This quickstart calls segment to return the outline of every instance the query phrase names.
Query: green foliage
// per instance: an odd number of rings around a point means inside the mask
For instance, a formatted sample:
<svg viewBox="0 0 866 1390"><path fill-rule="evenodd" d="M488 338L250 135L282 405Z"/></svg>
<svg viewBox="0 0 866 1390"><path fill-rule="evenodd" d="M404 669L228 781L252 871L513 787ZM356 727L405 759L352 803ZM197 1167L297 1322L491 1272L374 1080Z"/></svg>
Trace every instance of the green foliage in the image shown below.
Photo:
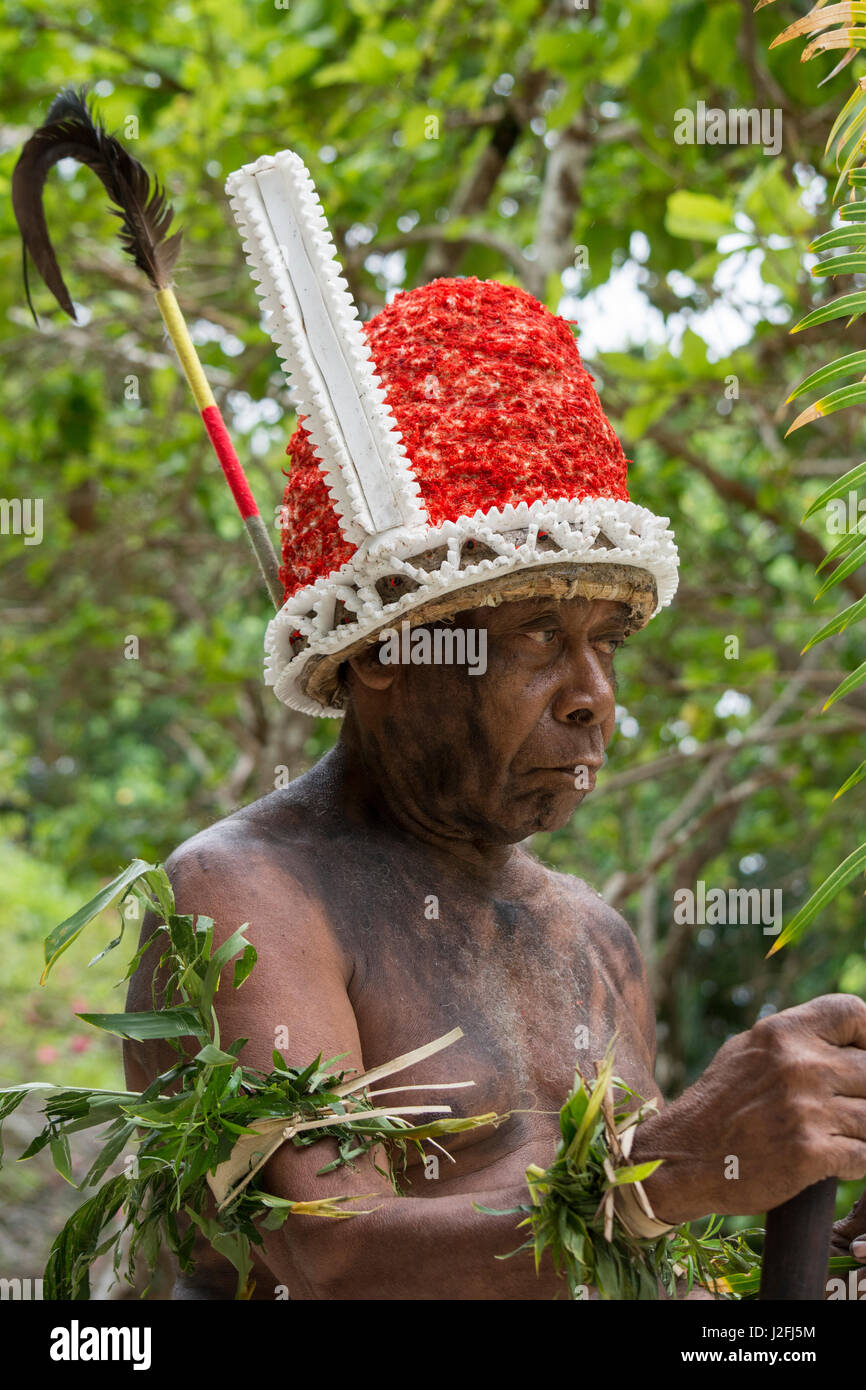
<svg viewBox="0 0 866 1390"><path fill-rule="evenodd" d="M857 200L856 191L866 180L863 157L866 152L866 91L861 80L835 120L827 140L827 151L833 153L839 174L834 202L848 183L854 195L839 208L840 220L847 225L811 242L811 251L828 250L863 242L866 201ZM807 15L785 28L772 47L809 34L817 35L805 46L803 62L826 50L841 48L846 53L839 67L846 66L866 44L866 28L848 27L866 17L866 7L855 4L829 9L820 0ZM798 938L813 919L853 877L866 869L866 842L831 873L787 925L769 953ZM854 546L854 536L861 534L857 525L852 535L847 536L820 562L819 570L832 561L840 561L818 589L816 600L866 565L866 540ZM801 413L788 429L788 434L813 421L849 407L866 405L866 388L862 382L833 391ZM797 332L846 316L848 330L866 308L866 295L855 290L807 314L791 331ZM850 353L812 374L788 399L840 375L855 375L863 365L861 353ZM866 257L861 253L835 255L813 267L812 274L819 278L857 275L866 271ZM841 681L824 703L823 711L866 684L866 661ZM859 465L822 494L806 514L810 516L821 502L842 494L862 479L866 465ZM860 782L859 768L839 787L834 800ZM831 623L810 639L809 648L842 627Z"/></svg>
<svg viewBox="0 0 866 1390"><path fill-rule="evenodd" d="M651 1300L678 1297L678 1282L684 1279L687 1293L699 1282L724 1299L755 1296L760 1278L760 1256L749 1246L747 1236L763 1236L762 1230L741 1230L730 1236L720 1236L721 1220L712 1216L700 1236L687 1224L654 1239L635 1238L613 1213L612 1200L616 1188L642 1183L663 1160L630 1166L612 1164L614 1138L648 1112L638 1096L613 1073L613 1050L611 1046L592 1083L576 1070L575 1083L560 1111L560 1139L553 1162L546 1170L532 1164L526 1173L532 1204L509 1210L525 1214L521 1224L530 1227L530 1239L504 1259L532 1249L538 1269L544 1251L549 1250L557 1271L565 1275L571 1299L581 1298L593 1286L603 1300ZM621 1094L616 1104L611 1098L615 1086Z"/></svg>
<svg viewBox="0 0 866 1390"><path fill-rule="evenodd" d="M56 1300L87 1300L90 1296L90 1268L97 1257L113 1248L115 1275L124 1260L123 1232L131 1231L124 1275L133 1284L138 1258L152 1271L164 1244L174 1253L183 1272L190 1272L196 1228L238 1269L237 1298L248 1298L252 1291L250 1246L262 1244L261 1227L278 1230L292 1213L342 1218L364 1211L346 1205L357 1198L333 1197L297 1202L262 1192L255 1174L285 1136L299 1146L334 1138L339 1156L323 1172L380 1151L393 1189L400 1193L398 1173L405 1168L408 1143L424 1154L423 1139L492 1122L492 1115L411 1123L403 1116L429 1107L375 1108L361 1082L347 1084L345 1072L332 1070L340 1057L323 1062L321 1054L305 1068L291 1068L277 1051L269 1074L238 1063L246 1038L222 1049L213 998L224 970L235 960L233 987L240 987L255 965L256 954L240 928L214 950L214 922L208 917L176 914L170 881L162 868L137 860L44 941L48 966L111 901L121 905L130 891L163 920L155 927L165 946L154 974L154 1012L80 1016L95 1027L133 1039L169 1039L179 1059L141 1094L61 1087L44 1102L45 1126L19 1158L28 1159L48 1146L57 1172L72 1182L69 1134L106 1124L100 1152L80 1186L102 1186L71 1215L53 1243L45 1270L45 1297ZM244 1176L222 1197L215 1216L211 1213L209 1176L226 1163L240 1138L259 1140L239 1167ZM47 1088L38 1081L0 1091L0 1126L34 1090ZM127 1174L105 1179L105 1174L123 1153ZM189 1058L180 1041L193 1036L205 1045ZM126 977L135 969L146 946L134 955ZM175 990L184 1003L168 1004Z"/></svg>

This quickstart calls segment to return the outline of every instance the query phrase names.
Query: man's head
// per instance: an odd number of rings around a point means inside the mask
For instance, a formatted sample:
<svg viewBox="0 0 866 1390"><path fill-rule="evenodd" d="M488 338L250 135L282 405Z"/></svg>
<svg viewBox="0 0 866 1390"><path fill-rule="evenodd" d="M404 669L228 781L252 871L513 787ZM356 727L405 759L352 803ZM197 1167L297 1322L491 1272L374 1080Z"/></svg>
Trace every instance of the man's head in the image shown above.
<svg viewBox="0 0 866 1390"><path fill-rule="evenodd" d="M358 747L367 763L375 763L381 783L426 828L452 837L494 844L516 843L534 832L562 827L591 787L614 728L615 701L614 656L630 630L631 609L623 602L575 597L566 600L543 596L461 611L450 626L475 633L474 650L486 642L486 669L480 674L464 663L381 663L381 643L371 644L346 662L349 702L344 738Z"/></svg>

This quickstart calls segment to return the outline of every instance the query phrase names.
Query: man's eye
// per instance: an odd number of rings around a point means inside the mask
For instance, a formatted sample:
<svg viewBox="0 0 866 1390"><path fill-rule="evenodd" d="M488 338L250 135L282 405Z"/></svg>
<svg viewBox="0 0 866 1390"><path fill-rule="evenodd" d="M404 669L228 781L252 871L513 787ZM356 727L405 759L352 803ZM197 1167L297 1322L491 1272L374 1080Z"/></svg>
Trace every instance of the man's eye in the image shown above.
<svg viewBox="0 0 866 1390"><path fill-rule="evenodd" d="M623 646L626 639L618 635L617 637L599 638L597 644L605 650L605 654L614 655L617 650Z"/></svg>
<svg viewBox="0 0 866 1390"><path fill-rule="evenodd" d="M544 629L524 634L540 645L545 646L552 645L558 635L558 629Z"/></svg>

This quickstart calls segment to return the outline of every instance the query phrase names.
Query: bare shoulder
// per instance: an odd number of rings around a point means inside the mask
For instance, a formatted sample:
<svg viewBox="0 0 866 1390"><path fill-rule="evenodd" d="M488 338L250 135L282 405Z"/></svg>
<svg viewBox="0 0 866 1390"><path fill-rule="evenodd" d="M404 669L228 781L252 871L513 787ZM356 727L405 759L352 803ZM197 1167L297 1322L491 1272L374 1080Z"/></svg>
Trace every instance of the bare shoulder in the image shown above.
<svg viewBox="0 0 866 1390"><path fill-rule="evenodd" d="M259 955L255 970L240 991L220 989L216 1004L222 1027L251 1039L249 1052L268 1060L273 1043L274 1021L303 1014L314 1019L330 999L342 999L353 968L333 932L311 876L304 871L312 850L303 835L293 835L291 817L280 819L279 805L269 814L261 802L211 826L182 843L166 860L165 867L172 884L177 913L213 918L216 944L220 944L240 927ZM149 1009L161 947L155 939L131 981L127 1003L128 1010ZM157 925L149 913L142 927L141 944L150 939ZM127 1057L143 1060L147 1048L126 1046ZM156 1063L158 1049L151 1049L151 1066Z"/></svg>
<svg viewBox="0 0 866 1390"><path fill-rule="evenodd" d="M213 916L218 940L248 920L263 945L272 938L285 943L293 933L303 932L308 938L324 920L312 876L307 871L316 851L296 806L274 793L207 827L179 845L165 862L179 912Z"/></svg>
<svg viewBox="0 0 866 1390"><path fill-rule="evenodd" d="M584 880L573 874L546 869L547 877L552 889L572 904L589 931L595 946L605 954L622 958L633 967L644 967L636 938L627 920L595 889Z"/></svg>

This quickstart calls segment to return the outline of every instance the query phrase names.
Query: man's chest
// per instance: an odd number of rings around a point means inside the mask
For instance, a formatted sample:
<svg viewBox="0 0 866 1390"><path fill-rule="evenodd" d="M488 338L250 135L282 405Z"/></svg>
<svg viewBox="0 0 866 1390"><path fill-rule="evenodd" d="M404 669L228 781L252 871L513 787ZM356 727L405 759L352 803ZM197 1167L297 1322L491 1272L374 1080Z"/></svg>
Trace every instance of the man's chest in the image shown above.
<svg viewBox="0 0 866 1390"><path fill-rule="evenodd" d="M574 1080L576 1066L590 1079L615 1035L615 1072L644 1097L654 1094L645 1039L641 1037L617 968L597 938L599 922L582 918L574 903L536 893L528 903L515 897L469 900L431 891L427 893L379 894L377 930L358 937L358 967L350 990L366 1066L377 1065L459 1027L465 1035L456 1044L382 1084L416 1086L445 1081L473 1081L465 1090L394 1093L394 1103L420 1103L425 1098L450 1104L453 1114L511 1113L512 1118L499 1128L465 1132L446 1141L449 1152L488 1163L537 1137L545 1137L549 1149L557 1136L557 1112Z"/></svg>

